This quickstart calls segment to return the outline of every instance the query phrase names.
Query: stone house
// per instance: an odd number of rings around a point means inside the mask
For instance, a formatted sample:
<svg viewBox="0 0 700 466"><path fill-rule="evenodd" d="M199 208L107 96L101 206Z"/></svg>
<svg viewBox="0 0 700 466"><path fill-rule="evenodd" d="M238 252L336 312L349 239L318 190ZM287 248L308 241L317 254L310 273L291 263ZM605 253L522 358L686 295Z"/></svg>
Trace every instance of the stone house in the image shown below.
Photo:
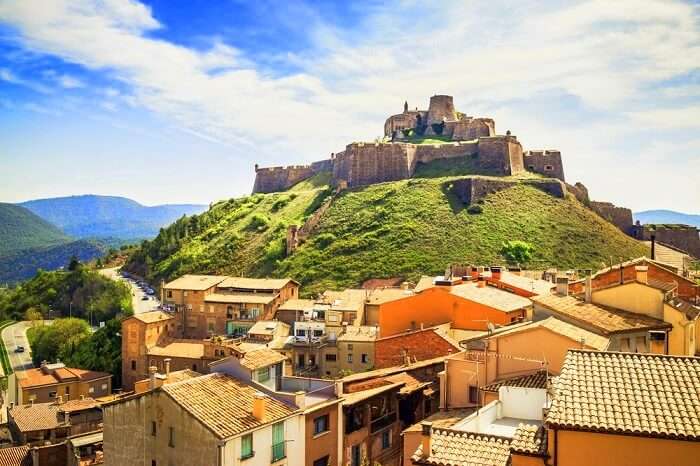
<svg viewBox="0 0 700 466"><path fill-rule="evenodd" d="M104 406L104 448L106 465L142 464L160 465L177 464L200 464L237 465L244 461L248 465L301 466L305 464L304 431L304 418L298 408L272 395L262 393L254 387L226 374L214 373L159 387L154 390L126 397Z"/></svg>
<svg viewBox="0 0 700 466"><path fill-rule="evenodd" d="M65 401L92 397L96 398L109 395L112 391L111 374L102 372L67 367L60 362L50 364L43 361L40 367L16 373L17 404L54 402L60 398Z"/></svg>

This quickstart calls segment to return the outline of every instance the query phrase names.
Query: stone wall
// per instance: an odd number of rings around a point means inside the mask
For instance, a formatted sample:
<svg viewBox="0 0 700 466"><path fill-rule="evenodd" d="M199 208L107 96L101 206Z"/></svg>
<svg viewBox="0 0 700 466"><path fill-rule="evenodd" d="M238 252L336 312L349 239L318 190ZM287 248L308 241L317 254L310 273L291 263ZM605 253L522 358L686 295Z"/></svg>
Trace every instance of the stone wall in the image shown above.
<svg viewBox="0 0 700 466"><path fill-rule="evenodd" d="M491 172L496 175L513 175L523 171L523 160L522 147L515 136L497 136L480 138L478 144L478 156L476 160L480 168Z"/></svg>
<svg viewBox="0 0 700 466"><path fill-rule="evenodd" d="M428 163L437 160L461 157L473 155L478 153L478 142L474 141L462 141L458 142L441 144L425 144L416 146L415 151L416 161L422 163Z"/></svg>
<svg viewBox="0 0 700 466"><path fill-rule="evenodd" d="M524 167L529 171L541 174L548 177L557 178L565 182L563 166L560 150L537 150L535 151L526 151L523 155Z"/></svg>
<svg viewBox="0 0 700 466"><path fill-rule="evenodd" d="M273 167L259 168L257 163L255 167L256 176L253 189L253 193L267 193L285 191L297 183L312 176L321 171L332 171L333 164L333 160L329 159L321 161L315 162L309 165L301 165L281 167Z"/></svg>
<svg viewBox="0 0 700 466"><path fill-rule="evenodd" d="M419 123L424 124L427 117L427 111L417 111L410 111L392 116L387 119L384 126L384 135L388 137L392 137L395 135L399 138L403 137L403 135L396 132L405 129L414 129Z"/></svg>
<svg viewBox="0 0 700 466"><path fill-rule="evenodd" d="M469 205L477 203L488 195L504 190L519 184L526 184L537 188L555 197L563 199L567 194L566 186L561 181L555 180L525 180L521 181L507 180L502 180L478 177L470 177L456 180L452 182L452 192L465 204Z"/></svg>
<svg viewBox="0 0 700 466"><path fill-rule="evenodd" d="M632 236L640 240L650 241L653 234L657 242L666 244L685 251L696 258L700 259L700 233L697 227L685 225L644 224L646 225L635 224L630 229Z"/></svg>
<svg viewBox="0 0 700 466"><path fill-rule="evenodd" d="M495 121L489 118L475 118L467 117L466 119L446 123L445 134L449 135L452 140L473 140L482 137L489 137L495 135Z"/></svg>
<svg viewBox="0 0 700 466"><path fill-rule="evenodd" d="M590 200L588 190L584 184L577 182L573 186L566 183L567 191L574 195L579 201L585 205L590 205Z"/></svg>
<svg viewBox="0 0 700 466"><path fill-rule="evenodd" d="M410 178L414 171L416 162L415 158L416 146L412 144L394 143L378 143L372 144L354 143L347 146L344 152L336 155L333 173L333 181L336 186L343 182L349 187L353 187L388 181L392 181Z"/></svg>
<svg viewBox="0 0 700 466"><path fill-rule="evenodd" d="M589 205L591 209L603 218L618 227L622 231L629 234L631 233L631 229L633 225L633 219L631 210L627 208L618 207L611 203L605 202L591 201Z"/></svg>
<svg viewBox="0 0 700 466"><path fill-rule="evenodd" d="M457 120L457 116L454 105L452 96L444 95L435 95L430 98L430 101L427 118L428 131L431 130L430 125L434 123L440 123L444 121L452 121Z"/></svg>

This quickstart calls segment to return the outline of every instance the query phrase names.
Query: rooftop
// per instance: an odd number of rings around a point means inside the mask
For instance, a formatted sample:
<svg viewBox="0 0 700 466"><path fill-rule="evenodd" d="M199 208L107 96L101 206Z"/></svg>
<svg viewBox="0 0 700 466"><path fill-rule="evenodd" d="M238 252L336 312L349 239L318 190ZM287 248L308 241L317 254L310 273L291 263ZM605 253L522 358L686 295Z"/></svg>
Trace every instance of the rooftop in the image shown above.
<svg viewBox="0 0 700 466"><path fill-rule="evenodd" d="M273 301L278 295L276 294L251 294L238 293L234 294L222 293L212 293L205 296L204 300L205 302L226 303L236 304L240 303L259 304L267 305Z"/></svg>
<svg viewBox="0 0 700 466"><path fill-rule="evenodd" d="M495 288L491 286L479 287L474 281L452 286L450 292L456 296L506 312L514 311L528 307L532 304L530 300L512 293Z"/></svg>
<svg viewBox="0 0 700 466"><path fill-rule="evenodd" d="M200 275L194 275L186 274L164 285L162 289L179 290L186 290L203 291L215 286L227 278L226 276Z"/></svg>
<svg viewBox="0 0 700 466"><path fill-rule="evenodd" d="M173 317L172 315L162 311L158 310L153 310L155 311L151 311L138 314L134 314L131 318L134 318L141 321L145 323L150 323L172 319Z"/></svg>
<svg viewBox="0 0 700 466"><path fill-rule="evenodd" d="M550 294L553 287L554 288L555 284L545 280L527 277L509 272L503 271L498 281L506 285L509 285L515 288L528 291L538 295Z"/></svg>
<svg viewBox="0 0 700 466"><path fill-rule="evenodd" d="M700 358L649 354L569 350L560 375L554 385L554 397L545 421L548 425L564 429L602 432L700 441Z"/></svg>
<svg viewBox="0 0 700 466"><path fill-rule="evenodd" d="M482 390L492 392L499 392L500 387L504 386L528 388L546 389L548 380L551 378L551 374L544 370L540 370L533 373L499 380L483 387Z"/></svg>
<svg viewBox="0 0 700 466"><path fill-rule="evenodd" d="M429 456L423 457L422 445L419 446L412 458L414 463L441 466L476 466L480 465L497 466L507 466L510 456L510 439L489 435L439 428L435 428L431 434L431 452Z"/></svg>
<svg viewBox="0 0 700 466"><path fill-rule="evenodd" d="M268 278L228 277L222 277L225 279L217 285L222 288L231 288L255 290L279 290L285 287L290 282L296 283L295 281L289 278L276 279Z"/></svg>
<svg viewBox="0 0 700 466"><path fill-rule="evenodd" d="M600 306L592 303L587 303L572 296L553 295L532 296L533 301L562 316L593 327L603 335L608 335L633 331L670 328L671 325L663 321L648 316Z"/></svg>
<svg viewBox="0 0 700 466"><path fill-rule="evenodd" d="M65 424L60 413L72 413L97 408L101 405L92 398L85 398L83 399L71 400L64 403L53 402L49 403L37 403L22 405L17 405L9 409L10 414L20 432L27 432L54 429Z"/></svg>
<svg viewBox="0 0 700 466"><path fill-rule="evenodd" d="M369 290L361 289L348 289L341 291L326 290L323 294L323 301L331 305L331 310L342 311L359 311L363 308L367 295L369 294Z"/></svg>
<svg viewBox="0 0 700 466"><path fill-rule="evenodd" d="M277 308L279 311L294 310L292 311L305 310L311 310L314 308L315 302L314 300L306 299L289 299Z"/></svg>
<svg viewBox="0 0 700 466"><path fill-rule="evenodd" d="M286 329L288 334L290 327L288 324L280 321L257 321L248 331L248 335L264 335L273 336L277 330L282 330Z"/></svg>
<svg viewBox="0 0 700 466"><path fill-rule="evenodd" d="M147 353L148 355L169 357L175 357L193 359L202 359L205 354L205 343L194 340L189 341L177 341L171 342L163 346L155 346L148 348Z"/></svg>
<svg viewBox="0 0 700 466"><path fill-rule="evenodd" d="M71 380L80 381L87 381L113 377L109 373L73 368L61 367L48 372L42 368L38 368L30 369L20 373L19 378L19 383L22 388L32 388L61 383Z"/></svg>
<svg viewBox="0 0 700 466"><path fill-rule="evenodd" d="M237 436L253 429L282 420L295 413L296 409L272 397L267 397L264 420L259 420L252 415L254 397L259 393L255 388L227 375L219 373L214 373L172 384L165 385L159 389L166 393L179 405L188 412L221 439Z"/></svg>
<svg viewBox="0 0 700 466"><path fill-rule="evenodd" d="M553 332L566 337L577 342L582 342L587 346L600 350L604 350L608 348L610 339L559 319L556 317L548 317L546 319L503 327L497 330L493 335L495 337L531 330L537 328L545 328Z"/></svg>
<svg viewBox="0 0 700 466"><path fill-rule="evenodd" d="M30 452L30 448L28 444L22 446L3 448L0 449L0 466L33 466L33 461Z"/></svg>
<svg viewBox="0 0 700 466"><path fill-rule="evenodd" d="M240 360L241 365L250 370L255 370L273 365L284 361L288 358L277 351L264 347L246 352Z"/></svg>
<svg viewBox="0 0 700 466"><path fill-rule="evenodd" d="M367 303L370 304L381 304L401 299L415 295L415 291L398 288L384 288L380 289L373 289L368 292Z"/></svg>
<svg viewBox="0 0 700 466"><path fill-rule="evenodd" d="M378 337L378 331L377 327L371 326L348 326L343 334L338 337L336 341L367 342L374 342Z"/></svg>

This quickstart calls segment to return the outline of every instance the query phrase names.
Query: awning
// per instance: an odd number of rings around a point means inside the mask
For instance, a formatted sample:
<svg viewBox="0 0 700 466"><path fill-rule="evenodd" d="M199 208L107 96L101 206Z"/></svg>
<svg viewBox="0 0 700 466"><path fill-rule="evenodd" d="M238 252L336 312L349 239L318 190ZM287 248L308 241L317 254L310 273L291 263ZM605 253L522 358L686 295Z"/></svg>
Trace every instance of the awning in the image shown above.
<svg viewBox="0 0 700 466"><path fill-rule="evenodd" d="M103 432L99 432L90 434L78 437L70 438L69 440L73 447L80 447L90 445L94 445L94 444L103 442Z"/></svg>

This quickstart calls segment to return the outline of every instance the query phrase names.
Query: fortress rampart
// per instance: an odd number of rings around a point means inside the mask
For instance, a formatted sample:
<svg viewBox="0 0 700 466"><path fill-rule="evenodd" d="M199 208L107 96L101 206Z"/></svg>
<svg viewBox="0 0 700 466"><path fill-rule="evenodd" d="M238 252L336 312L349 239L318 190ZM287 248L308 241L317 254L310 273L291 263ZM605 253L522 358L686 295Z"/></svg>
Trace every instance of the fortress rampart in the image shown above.
<svg viewBox="0 0 700 466"><path fill-rule="evenodd" d="M492 179L490 178L471 177L456 180L452 182L452 191L464 204L469 205L477 203L488 195L514 186L520 184L527 184L543 191L555 197L561 198L565 198L567 193L567 189L564 183L558 180L525 180L521 181Z"/></svg>
<svg viewBox="0 0 700 466"><path fill-rule="evenodd" d="M260 168L256 163L255 168L256 176L253 189L253 193L267 193L283 191L288 189L299 182L309 178L319 172L332 170L333 163L332 158L307 165L298 165L282 167L270 167Z"/></svg>
<svg viewBox="0 0 700 466"><path fill-rule="evenodd" d="M630 234L633 223L633 218L631 210L627 208L618 207L611 203L607 202L591 201L589 207L600 216L616 226L624 232Z"/></svg>
<svg viewBox="0 0 700 466"><path fill-rule="evenodd" d="M563 165L560 151L556 150L531 150L524 152L523 156L524 166L529 171L541 174L548 177L556 178L565 182Z"/></svg>
<svg viewBox="0 0 700 466"><path fill-rule="evenodd" d="M700 259L700 233L697 227L679 224L651 224L641 225L638 223L630 227L632 236L640 240L650 241L653 234L656 241L667 244L682 250L695 257Z"/></svg>

